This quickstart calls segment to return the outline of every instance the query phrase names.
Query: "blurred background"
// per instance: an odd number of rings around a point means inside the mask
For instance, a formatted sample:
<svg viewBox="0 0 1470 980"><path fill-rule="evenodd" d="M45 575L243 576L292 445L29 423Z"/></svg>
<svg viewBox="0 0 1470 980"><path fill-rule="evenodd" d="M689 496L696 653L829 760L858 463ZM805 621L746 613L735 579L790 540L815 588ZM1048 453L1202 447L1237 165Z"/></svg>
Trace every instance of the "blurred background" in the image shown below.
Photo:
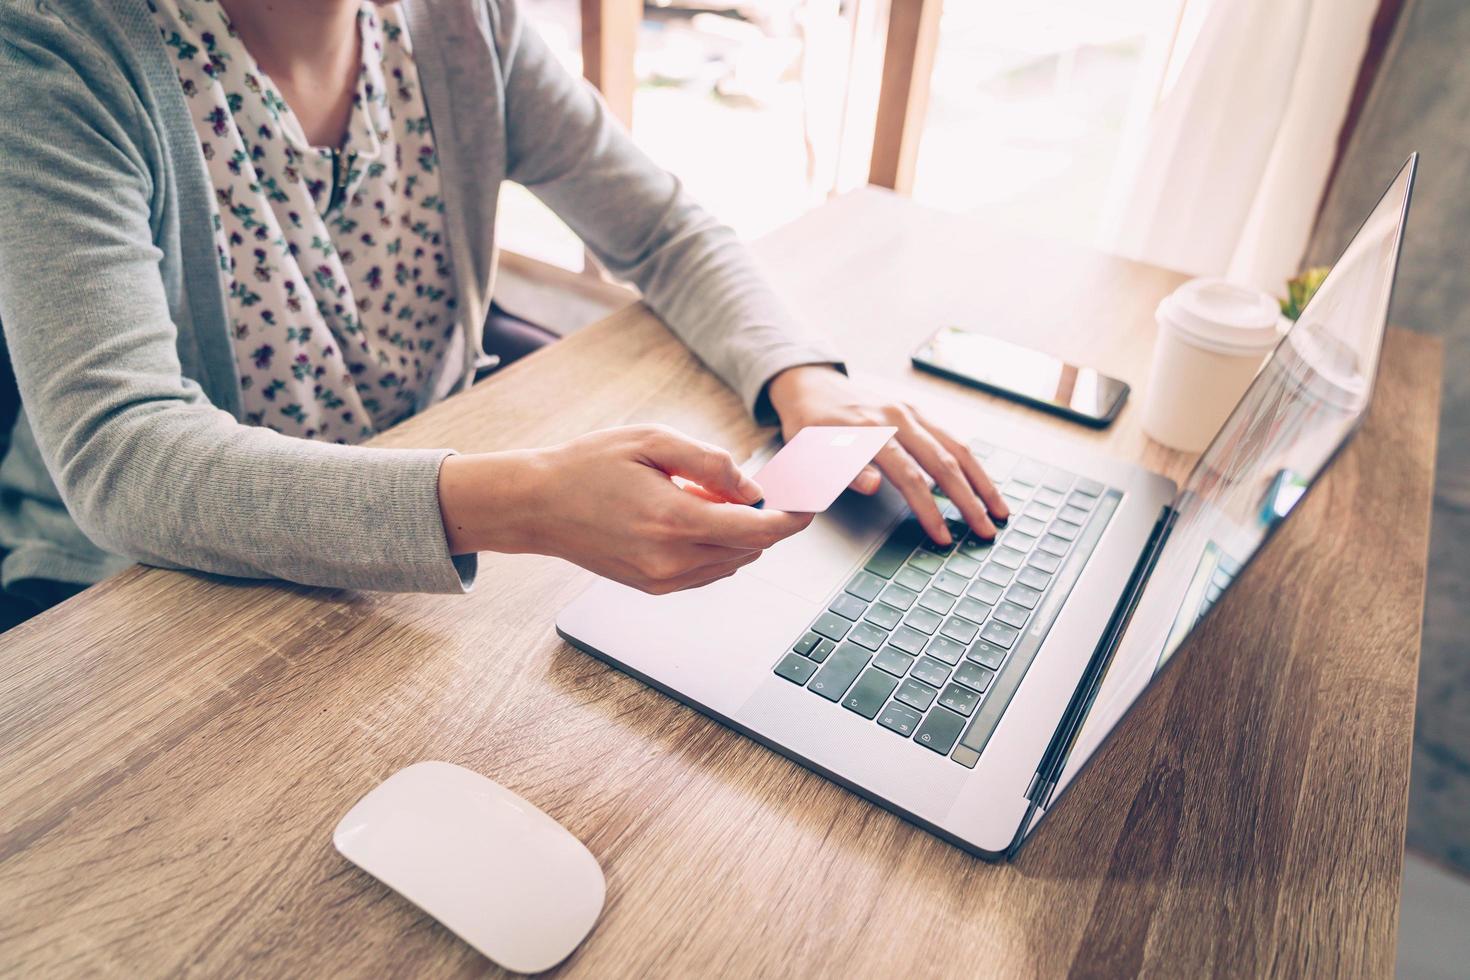
<svg viewBox="0 0 1470 980"><path fill-rule="evenodd" d="M631 131L657 161L680 176L699 200L744 237L758 238L834 194L867 183L882 62L887 5L876 0L671 0L666 4L646 4L638 27ZM911 191L917 201L948 210L981 212L1037 231L1087 242L1094 240L1129 111L1147 89L1172 26L1170 0L1116 0L1107 4L1055 0L1036 4L950 3L942 12L926 116ZM581 245L547 213L534 220L535 201L522 191L506 202L518 219L505 229L519 247L580 269ZM537 27L570 69L582 73L580 0L528 0Z"/></svg>
<svg viewBox="0 0 1470 980"><path fill-rule="evenodd" d="M1424 154L1393 314L1399 323L1446 339L1446 374L1409 822L1400 972L1410 976L1463 976L1470 954L1470 739L1470 276L1470 57L1470 5L1460 0L948 0L521 0L532 21L567 67L594 83L643 148L744 239L756 239L836 196L871 183L1023 235L1061 239L1196 274L1227 276L1284 296L1286 280L1308 264L1330 264L1409 151ZM596 319L631 295L599 274L574 234L523 188L506 187L498 234L506 254L496 300L506 308L564 334Z"/></svg>

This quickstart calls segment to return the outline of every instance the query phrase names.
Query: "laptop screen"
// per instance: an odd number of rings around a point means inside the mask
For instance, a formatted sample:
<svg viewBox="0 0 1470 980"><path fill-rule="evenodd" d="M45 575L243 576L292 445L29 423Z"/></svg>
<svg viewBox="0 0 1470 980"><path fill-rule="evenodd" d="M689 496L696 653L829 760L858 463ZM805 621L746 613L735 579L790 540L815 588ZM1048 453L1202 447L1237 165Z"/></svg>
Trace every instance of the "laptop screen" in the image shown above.
<svg viewBox="0 0 1470 980"><path fill-rule="evenodd" d="M1280 342L1182 486L1173 506L1178 513L1068 759L1057 789L1063 788L1209 611L1353 433L1366 412L1379 359L1415 162L1412 157L1385 193L1297 321Z"/></svg>

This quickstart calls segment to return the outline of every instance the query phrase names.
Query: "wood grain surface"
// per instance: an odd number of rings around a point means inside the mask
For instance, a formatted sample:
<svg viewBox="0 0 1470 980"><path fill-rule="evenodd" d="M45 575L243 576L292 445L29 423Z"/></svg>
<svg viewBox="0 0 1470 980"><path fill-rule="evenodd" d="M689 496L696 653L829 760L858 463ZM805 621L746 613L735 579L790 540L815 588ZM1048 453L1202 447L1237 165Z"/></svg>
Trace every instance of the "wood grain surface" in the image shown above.
<svg viewBox="0 0 1470 980"><path fill-rule="evenodd" d="M489 775L553 814L588 845L608 874L608 905L592 936L557 972L570 976L621 976L1388 975L1393 963L1437 414L1440 349L1432 339L1392 330L1373 411L1360 436L1083 775L1014 865L980 862L557 640L551 618L590 578L554 559L484 555L473 595L447 597L336 592L133 568L0 638L0 973L30 976L87 974L485 975L489 962L333 851L330 830L356 799L402 765L446 758ZM1134 406L1105 434L1069 427L908 369L907 353L940 322L965 323L1058 351L1140 384L1146 379L1153 307L1181 276L1078 250L1021 241L868 190L832 203L761 243L758 251L799 311L837 338L861 376L927 398L976 433L1044 427L1180 478L1190 461L1144 440ZM381 444L485 450L545 444L611 424L659 420L747 453L769 438L648 312L633 306L383 435Z"/></svg>

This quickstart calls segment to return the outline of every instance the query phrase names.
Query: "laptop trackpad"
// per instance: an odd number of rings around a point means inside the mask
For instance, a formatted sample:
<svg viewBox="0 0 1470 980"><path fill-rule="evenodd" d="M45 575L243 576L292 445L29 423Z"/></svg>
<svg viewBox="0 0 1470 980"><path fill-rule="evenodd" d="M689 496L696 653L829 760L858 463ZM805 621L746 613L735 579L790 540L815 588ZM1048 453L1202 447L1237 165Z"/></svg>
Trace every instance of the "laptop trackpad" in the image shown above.
<svg viewBox="0 0 1470 980"><path fill-rule="evenodd" d="M824 602L872 547L888 530L905 508L903 498L886 483L878 495L868 497L848 491L827 511L819 516L808 529L777 544L744 571L784 590L816 603Z"/></svg>

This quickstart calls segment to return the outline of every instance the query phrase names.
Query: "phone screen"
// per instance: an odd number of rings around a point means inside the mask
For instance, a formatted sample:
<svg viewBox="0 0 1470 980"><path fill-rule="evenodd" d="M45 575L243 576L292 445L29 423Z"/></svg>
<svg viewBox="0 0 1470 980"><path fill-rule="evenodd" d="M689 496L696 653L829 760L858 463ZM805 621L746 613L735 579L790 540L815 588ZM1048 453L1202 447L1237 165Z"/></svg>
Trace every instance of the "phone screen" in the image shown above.
<svg viewBox="0 0 1470 980"><path fill-rule="evenodd" d="M916 352L913 359L916 366L1092 424L1106 424L1113 419L1130 389L1126 383L1091 369L1067 363L1041 352L953 326L939 330Z"/></svg>

